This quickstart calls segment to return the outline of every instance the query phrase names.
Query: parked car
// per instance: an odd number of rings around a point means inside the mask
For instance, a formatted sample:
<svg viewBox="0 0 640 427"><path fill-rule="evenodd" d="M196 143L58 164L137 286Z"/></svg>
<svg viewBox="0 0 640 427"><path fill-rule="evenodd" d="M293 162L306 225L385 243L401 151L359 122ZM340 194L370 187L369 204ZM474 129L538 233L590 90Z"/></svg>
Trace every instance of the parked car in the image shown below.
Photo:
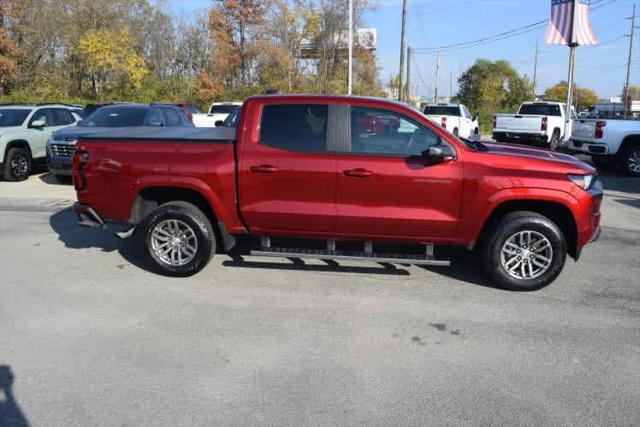
<svg viewBox="0 0 640 427"><path fill-rule="evenodd" d="M462 104L449 104L435 103L433 104L427 104L424 108L423 114L429 119L454 135L466 138L471 138L479 135L479 131L478 116L471 114L466 106Z"/></svg>
<svg viewBox="0 0 640 427"><path fill-rule="evenodd" d="M181 109L169 104L113 104L99 107L89 116L74 126L55 132L47 143L46 157L49 170L58 181L65 181L71 174L70 170L75 144L80 137L99 134L114 128L125 128L145 126L174 127L193 127Z"/></svg>
<svg viewBox="0 0 640 427"><path fill-rule="evenodd" d="M176 103L175 106L181 109L189 121L193 123L193 114L202 114L200 110L198 108L191 104L183 103Z"/></svg>
<svg viewBox="0 0 640 427"><path fill-rule="evenodd" d="M2 153L2 161L0 165L0 171L6 181L18 181L27 179L35 162L45 160L46 142L54 131L67 127L81 120L80 116L69 107L61 104L44 104L40 105L8 105L0 106L0 153Z"/></svg>
<svg viewBox="0 0 640 427"><path fill-rule="evenodd" d="M568 147L571 152L590 154L597 168L604 169L619 165L627 174L634 176L640 176L640 120L596 119L579 119L574 121L571 140Z"/></svg>
<svg viewBox="0 0 640 427"><path fill-rule="evenodd" d="M152 136L140 130L137 135L113 134L79 140L73 162L73 179L79 201L74 207L81 224L100 227L108 221L123 225L122 238L134 232L145 240L147 254L160 273L185 277L202 269L218 249L264 256L449 265L442 252L451 245L478 249L480 263L494 283L509 289L532 290L545 286L560 274L567 254L577 260L583 247L598 236L602 187L592 167L569 155L458 139L408 106L382 99L335 96L298 96L274 95L247 98L237 128L156 130ZM373 118L394 116L401 123L397 132L377 134L360 131L352 122L366 113Z"/></svg>
<svg viewBox="0 0 640 427"><path fill-rule="evenodd" d="M207 114L193 114L193 122L196 127L216 127L216 123L222 123L229 114L240 109L243 104L240 102L216 102L211 104Z"/></svg>
<svg viewBox="0 0 640 427"><path fill-rule="evenodd" d="M557 102L526 102L521 105L517 114L499 114L494 116L493 131L494 141L501 142L533 143L554 150L571 135L565 135L565 104ZM569 131L571 128L571 122L575 117L575 111L572 106L572 114L569 120Z"/></svg>

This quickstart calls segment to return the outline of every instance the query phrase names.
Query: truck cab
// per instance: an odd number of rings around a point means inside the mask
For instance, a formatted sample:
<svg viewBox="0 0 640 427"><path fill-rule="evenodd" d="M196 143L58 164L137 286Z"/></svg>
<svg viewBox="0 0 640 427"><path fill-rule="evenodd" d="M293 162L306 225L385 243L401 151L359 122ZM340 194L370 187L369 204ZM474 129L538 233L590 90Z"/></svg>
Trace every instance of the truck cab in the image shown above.
<svg viewBox="0 0 640 427"><path fill-rule="evenodd" d="M276 95L249 98L244 102L236 128L159 130L151 134L141 130L89 136L78 141L73 163L73 178L78 198L75 209L82 225L103 226L107 221L121 224L126 235L134 230L145 240L147 253L156 268L164 274L183 276L199 272L217 250L265 256L409 263L428 265L448 265L447 249L454 246L478 250L486 272L496 284L510 289L533 290L552 282L561 271L567 254L577 259L584 245L597 236L601 187L591 167L565 154L460 140L413 109L393 101L357 97ZM135 149L144 143L144 155ZM386 129L373 124L394 124Z"/></svg>

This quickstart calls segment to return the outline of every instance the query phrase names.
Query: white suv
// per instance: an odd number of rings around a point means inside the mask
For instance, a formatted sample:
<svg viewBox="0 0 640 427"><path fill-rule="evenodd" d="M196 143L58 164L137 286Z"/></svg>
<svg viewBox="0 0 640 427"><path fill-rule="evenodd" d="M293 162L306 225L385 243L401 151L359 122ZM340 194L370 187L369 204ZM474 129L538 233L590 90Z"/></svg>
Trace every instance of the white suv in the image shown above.
<svg viewBox="0 0 640 427"><path fill-rule="evenodd" d="M44 161L46 153L46 144L51 135L55 131L74 124L81 119L76 108L60 104L44 104L40 105L6 105L0 106L0 161L0 171L6 181L20 181L25 179L29 176L34 161Z"/></svg>

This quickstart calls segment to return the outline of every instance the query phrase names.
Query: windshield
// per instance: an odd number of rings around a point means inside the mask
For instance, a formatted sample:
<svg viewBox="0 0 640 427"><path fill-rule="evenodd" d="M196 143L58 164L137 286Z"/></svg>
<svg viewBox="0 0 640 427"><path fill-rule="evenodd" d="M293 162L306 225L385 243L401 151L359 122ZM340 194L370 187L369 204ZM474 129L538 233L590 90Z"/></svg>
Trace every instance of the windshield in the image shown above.
<svg viewBox="0 0 640 427"><path fill-rule="evenodd" d="M200 114L201 112L198 108L190 104L187 106L188 111L193 114Z"/></svg>
<svg viewBox="0 0 640 427"><path fill-rule="evenodd" d="M533 115L556 116L561 116L560 106L553 104L523 104L520 109L518 114L525 115Z"/></svg>
<svg viewBox="0 0 640 427"><path fill-rule="evenodd" d="M25 120L31 110L27 109L0 109L0 127L20 126Z"/></svg>
<svg viewBox="0 0 640 427"><path fill-rule="evenodd" d="M210 114L229 114L239 109L239 106L231 105L213 105L210 110Z"/></svg>
<svg viewBox="0 0 640 427"><path fill-rule="evenodd" d="M458 107L444 106L426 106L424 110L424 115L439 115L456 116L460 116L460 111Z"/></svg>
<svg viewBox="0 0 640 427"><path fill-rule="evenodd" d="M120 106L118 107L103 107L98 109L83 121L79 126L86 127L124 127L143 126L147 110L145 107L126 107Z"/></svg>

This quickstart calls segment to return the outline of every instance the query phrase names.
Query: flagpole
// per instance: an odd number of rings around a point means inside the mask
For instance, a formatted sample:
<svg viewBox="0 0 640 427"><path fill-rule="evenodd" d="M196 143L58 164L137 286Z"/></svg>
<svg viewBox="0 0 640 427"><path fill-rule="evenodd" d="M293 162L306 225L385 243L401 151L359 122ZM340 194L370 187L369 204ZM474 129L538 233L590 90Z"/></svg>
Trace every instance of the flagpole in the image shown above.
<svg viewBox="0 0 640 427"><path fill-rule="evenodd" d="M575 65L576 47L578 46L576 34L577 18L576 20L579 4L579 0L573 0L572 30L569 42L570 51L569 58L569 66L568 83L565 115L564 136L566 142L571 131L570 127L571 119L571 107L573 100L574 73L575 69Z"/></svg>

